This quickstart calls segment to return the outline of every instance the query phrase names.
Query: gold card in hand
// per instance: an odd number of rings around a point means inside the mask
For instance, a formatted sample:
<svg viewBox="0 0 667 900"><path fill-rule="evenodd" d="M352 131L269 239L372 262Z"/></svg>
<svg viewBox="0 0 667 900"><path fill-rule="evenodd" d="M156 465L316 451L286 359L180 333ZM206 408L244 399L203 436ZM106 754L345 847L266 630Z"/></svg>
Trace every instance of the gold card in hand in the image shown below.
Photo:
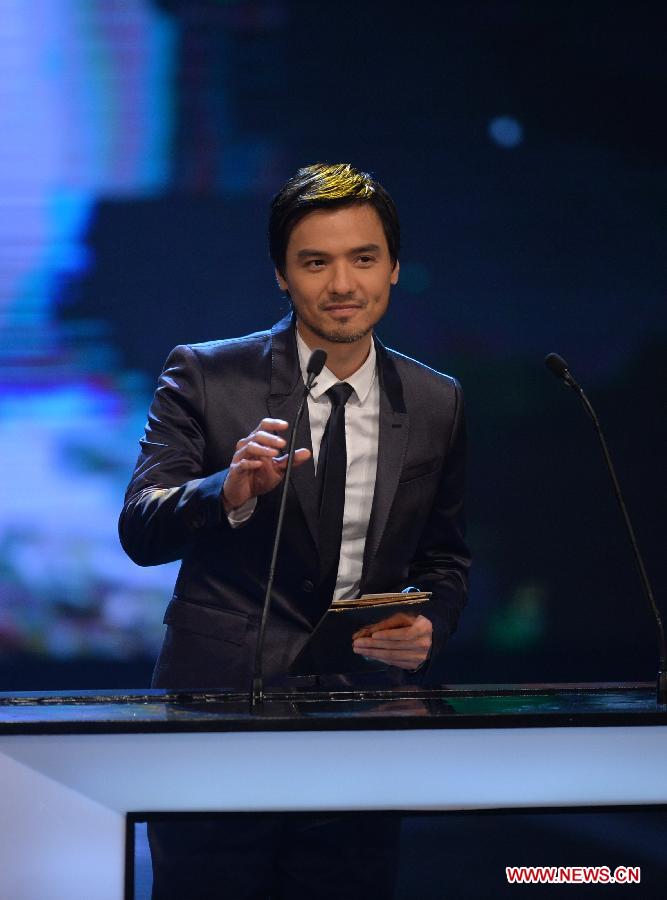
<svg viewBox="0 0 667 900"><path fill-rule="evenodd" d="M360 597L353 600L333 600L329 611L333 611L347 609L374 607L386 604L409 604L421 602L431 597L431 592L421 591L415 591L406 593L398 593L394 592L388 593L365 594Z"/></svg>

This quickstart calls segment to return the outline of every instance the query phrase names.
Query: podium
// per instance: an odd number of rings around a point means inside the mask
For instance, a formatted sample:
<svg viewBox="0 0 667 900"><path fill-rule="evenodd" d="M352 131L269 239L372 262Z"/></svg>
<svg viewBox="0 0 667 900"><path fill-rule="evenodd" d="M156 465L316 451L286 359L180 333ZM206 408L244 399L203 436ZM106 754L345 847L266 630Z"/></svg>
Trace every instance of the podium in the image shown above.
<svg viewBox="0 0 667 900"><path fill-rule="evenodd" d="M156 691L0 694L0 896L18 900L121 900L128 892L126 856L128 814L179 812L319 810L451 810L667 804L667 710L656 705L653 684L542 684L532 685L459 686L425 690L274 694L255 712L242 695L222 691L185 693Z"/></svg>

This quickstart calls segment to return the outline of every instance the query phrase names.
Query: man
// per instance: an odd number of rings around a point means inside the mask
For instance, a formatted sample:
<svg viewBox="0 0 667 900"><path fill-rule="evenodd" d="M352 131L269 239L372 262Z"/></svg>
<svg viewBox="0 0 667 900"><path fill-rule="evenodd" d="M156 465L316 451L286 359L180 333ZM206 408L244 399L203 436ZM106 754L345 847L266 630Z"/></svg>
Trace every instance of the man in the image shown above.
<svg viewBox="0 0 667 900"><path fill-rule="evenodd" d="M463 539L464 422L460 388L455 381L381 346L372 331L387 309L391 286L398 282L399 226L394 204L379 183L350 167L315 165L300 170L273 200L269 236L278 285L289 294L294 313L270 330L239 339L176 348L167 361L150 413L141 453L120 519L121 540L128 554L142 566L183 559L173 599L164 618L168 628L154 677L154 686L247 688L277 513L278 496L285 465L285 440L303 389L302 373L310 351L321 346L329 355L301 425L265 650L266 684L288 683L289 666L330 604L332 592L320 569L317 457L331 406L326 389L347 379L355 390L346 404L348 486L334 593L341 598L413 586L434 592L430 618L357 642L354 651L387 664L386 670L354 679L341 675L327 680L332 686L369 682L388 685L418 680L437 683L444 645L465 601L469 555Z"/></svg>
<svg viewBox="0 0 667 900"><path fill-rule="evenodd" d="M168 358L152 405L140 455L120 520L120 538L129 556L142 566L182 559L174 595L165 616L167 631L153 679L154 687L248 689L286 459L287 436L303 391L307 361L313 348L325 349L328 360L310 396L300 428L264 653L266 686L390 686L413 682L438 683L445 642L455 627L466 596L469 555L463 536L464 418L459 383L383 346L372 331L387 310L391 287L399 281L399 222L392 199L377 181L347 165L312 165L299 170L272 200L268 239L279 287L289 295L293 312L270 330L236 339L176 348ZM411 586L434 593L427 617L418 615L411 624L354 641L354 652L383 664L362 675L338 675L296 679L289 675L290 666L335 597L346 600L364 593L399 591Z"/></svg>

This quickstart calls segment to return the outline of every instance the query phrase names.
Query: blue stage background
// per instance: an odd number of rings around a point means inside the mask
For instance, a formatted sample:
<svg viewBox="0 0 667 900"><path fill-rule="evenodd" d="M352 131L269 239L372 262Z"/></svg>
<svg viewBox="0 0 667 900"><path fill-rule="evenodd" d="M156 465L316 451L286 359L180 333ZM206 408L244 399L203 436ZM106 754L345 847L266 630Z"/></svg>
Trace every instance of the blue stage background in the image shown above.
<svg viewBox="0 0 667 900"><path fill-rule="evenodd" d="M545 370L541 359L552 349L562 353L585 385L605 427L659 603L665 598L666 312L667 134L662 119L667 69L663 44L665 17L660 4L491 2L319 4L281 0L126 0L40 0L38 16L32 4L0 4L0 479L0 674L3 690L147 686L176 567L142 570L123 557L115 526L155 382L167 352L178 343L229 337L267 327L285 312L265 246L266 209L273 191L300 165L318 160L347 161L374 172L394 196L402 219L401 280L379 333L385 342L461 379L466 394L470 434L469 499L470 539L475 558L470 603L450 650L450 682L650 679L657 667L654 634L593 431L578 403Z"/></svg>

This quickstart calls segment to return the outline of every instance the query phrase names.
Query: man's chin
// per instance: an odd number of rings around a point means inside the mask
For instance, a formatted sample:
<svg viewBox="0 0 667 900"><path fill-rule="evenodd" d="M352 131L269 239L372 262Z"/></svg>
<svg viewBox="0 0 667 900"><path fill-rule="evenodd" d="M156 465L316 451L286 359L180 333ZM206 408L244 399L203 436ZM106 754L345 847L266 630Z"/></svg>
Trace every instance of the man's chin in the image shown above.
<svg viewBox="0 0 667 900"><path fill-rule="evenodd" d="M361 328L353 329L342 326L337 328L331 328L327 329L314 327L312 324L308 327L319 337L331 343L354 343L366 337L372 331L372 326Z"/></svg>

